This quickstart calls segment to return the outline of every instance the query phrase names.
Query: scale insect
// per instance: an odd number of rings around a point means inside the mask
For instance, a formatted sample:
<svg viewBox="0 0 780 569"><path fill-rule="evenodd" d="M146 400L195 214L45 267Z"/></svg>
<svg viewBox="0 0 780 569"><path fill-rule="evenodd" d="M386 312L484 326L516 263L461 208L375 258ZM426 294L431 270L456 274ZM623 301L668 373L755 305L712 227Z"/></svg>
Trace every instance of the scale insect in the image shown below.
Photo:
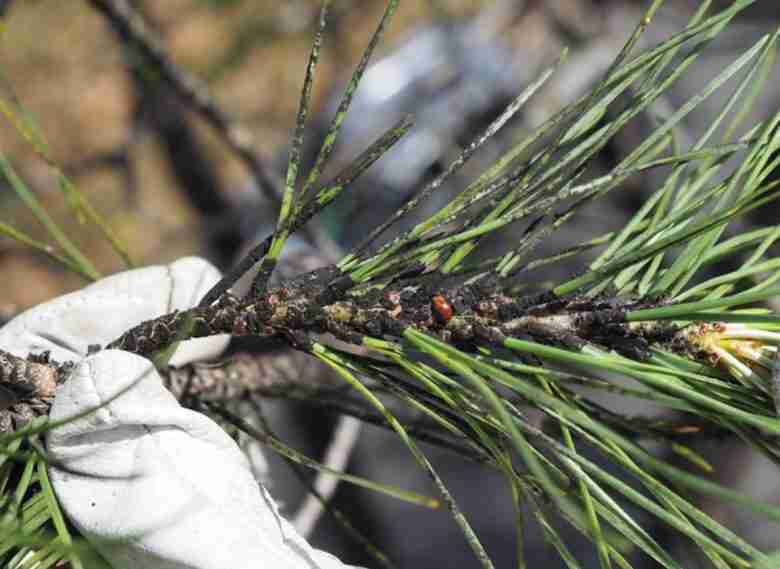
<svg viewBox="0 0 780 569"><path fill-rule="evenodd" d="M435 294L432 299L432 305L435 315L443 322L447 322L454 316L454 309L446 297L442 294Z"/></svg>

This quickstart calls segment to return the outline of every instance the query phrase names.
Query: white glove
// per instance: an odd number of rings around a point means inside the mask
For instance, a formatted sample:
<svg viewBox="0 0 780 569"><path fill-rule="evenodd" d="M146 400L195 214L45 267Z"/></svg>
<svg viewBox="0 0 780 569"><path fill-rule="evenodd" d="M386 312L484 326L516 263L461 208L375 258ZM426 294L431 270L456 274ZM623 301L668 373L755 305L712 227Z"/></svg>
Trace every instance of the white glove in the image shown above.
<svg viewBox="0 0 780 569"><path fill-rule="evenodd" d="M50 415L54 421L68 418L103 404L99 410L47 433L47 446L52 458L68 469L49 468L56 494L67 516L116 569L208 569L311 568L331 569L347 567L334 557L311 547L280 514L271 496L253 477L248 460L233 441L215 422L196 412L182 408L162 384L150 361L128 352L108 350L86 357L89 344L106 344L137 323L175 310L192 308L221 275L204 259L186 258L164 267L151 267L121 273L27 311L0 329L0 348L21 357L49 349L54 360L79 362L73 373L57 393ZM171 359L173 366L214 357L227 346L227 336L184 341Z"/></svg>

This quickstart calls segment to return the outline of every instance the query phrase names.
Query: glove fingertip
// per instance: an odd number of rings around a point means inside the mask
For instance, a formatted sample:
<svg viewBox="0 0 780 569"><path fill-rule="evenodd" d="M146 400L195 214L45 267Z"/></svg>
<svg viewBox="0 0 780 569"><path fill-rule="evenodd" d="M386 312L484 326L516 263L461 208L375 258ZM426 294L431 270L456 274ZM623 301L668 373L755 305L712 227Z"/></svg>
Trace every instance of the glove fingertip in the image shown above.
<svg viewBox="0 0 780 569"><path fill-rule="evenodd" d="M181 258L168 266L172 287L170 308L180 310L188 309L198 304L207 291L221 279L221 273L216 267L206 260L199 257L192 256Z"/></svg>
<svg viewBox="0 0 780 569"><path fill-rule="evenodd" d="M169 270L171 281L171 298L170 309L185 310L195 306L210 288L220 280L221 274L218 269L206 260L199 257L184 257L171 264ZM192 362L213 359L219 356L229 344L229 335L221 335L212 337L190 340L182 343L176 351L169 362L171 366L178 367Z"/></svg>

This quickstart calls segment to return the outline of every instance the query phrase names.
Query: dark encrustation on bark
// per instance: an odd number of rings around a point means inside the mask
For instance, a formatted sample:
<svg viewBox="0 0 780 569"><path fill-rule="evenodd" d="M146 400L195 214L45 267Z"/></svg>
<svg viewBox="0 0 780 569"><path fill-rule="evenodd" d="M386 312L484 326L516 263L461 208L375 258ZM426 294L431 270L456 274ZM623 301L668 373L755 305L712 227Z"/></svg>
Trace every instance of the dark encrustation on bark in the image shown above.
<svg viewBox="0 0 780 569"><path fill-rule="evenodd" d="M634 358L643 358L650 344L671 343L678 329L672 324L656 323L627 323L626 311L658 306L663 300L640 300L576 296L556 297L550 293L528 296L518 296L507 293L493 281L443 290L434 285L418 284L383 289L355 288L349 277L340 275L335 267L327 267L302 276L257 298L241 300L227 292L213 305L169 314L136 326L108 346L144 355L152 354L176 340L181 329L186 326L189 337L201 337L219 334L265 337L283 336L298 347L305 349L308 335L329 333L348 344L362 345L364 336L398 338L408 326L427 333L465 349L480 344L496 344L506 337L530 338L544 343L576 348L588 343L594 343Z"/></svg>
<svg viewBox="0 0 780 569"><path fill-rule="evenodd" d="M342 341L360 346L366 337L398 339L409 326L467 351L484 344L499 344L507 337L527 338L538 342L576 349L586 344L596 344L636 359L644 359L651 345L663 345L679 352L688 348L680 343L681 335L676 325L656 322L630 323L625 320L627 311L663 305L663 299L593 298L575 295L560 297L550 293L519 296L506 291L493 278L453 288L443 288L436 281L418 277L413 284L398 283L382 289L355 283L334 265L303 274L257 298L241 299L227 292L216 303L183 311L176 311L139 324L105 347L149 356L178 340L222 334L282 339L301 352L309 352L312 335L330 334ZM190 367L187 372L169 371L165 378L175 395L182 396L186 391L193 396L214 400L241 398L251 392L271 389L270 384L262 385L263 378L275 378L272 383L278 386L278 374L256 369L250 373L236 371L254 365L239 359L222 367ZM17 409L18 422L47 410L60 374L52 382L49 361L15 360L5 353L0 366L0 386L13 395L10 399L15 404L25 393L39 412ZM0 430L15 428L6 419ZM37 374L35 365L45 366ZM302 353L297 356L302 360L308 356ZM218 369L231 369L224 374Z"/></svg>

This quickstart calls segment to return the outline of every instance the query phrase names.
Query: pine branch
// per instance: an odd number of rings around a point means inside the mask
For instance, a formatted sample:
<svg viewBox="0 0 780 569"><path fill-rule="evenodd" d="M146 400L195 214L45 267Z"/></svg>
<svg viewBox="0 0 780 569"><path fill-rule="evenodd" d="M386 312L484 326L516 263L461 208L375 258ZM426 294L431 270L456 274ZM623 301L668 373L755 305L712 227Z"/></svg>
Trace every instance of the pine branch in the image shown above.
<svg viewBox="0 0 780 569"><path fill-rule="evenodd" d="M286 351L255 355L238 354L223 363L213 364L191 364L178 368L170 368L160 371L164 385L178 399L185 402L191 399L203 402L227 402L256 397L283 397L295 399L325 397L340 386L322 366L300 351ZM70 362L61 363L50 361L45 354L24 359L0 350L0 392L6 401L6 409L0 411L0 433L12 432L36 417L47 416L57 388L68 378L74 364Z"/></svg>
<svg viewBox="0 0 780 569"><path fill-rule="evenodd" d="M408 327L431 334L455 345L499 342L505 337L537 337L548 343L578 347L590 342L624 353L640 354L652 344L670 343L678 328L659 324L647 326L629 325L627 317L631 311L663 305L659 300L630 300L604 297L595 299L573 295L560 298L550 293L527 296L516 296L489 281L445 290L436 285L412 285L353 296L333 285L339 273L337 267L331 266L302 275L284 286L271 290L258 299L243 301L226 292L215 305L168 314L138 325L107 346L149 356L177 340L224 334L264 338L285 337L293 347L305 347L311 334L329 333L351 344L364 345L364 336L378 338L392 336L399 340ZM186 325L188 331L183 338L178 335ZM339 282L346 286L353 284L342 278Z"/></svg>

